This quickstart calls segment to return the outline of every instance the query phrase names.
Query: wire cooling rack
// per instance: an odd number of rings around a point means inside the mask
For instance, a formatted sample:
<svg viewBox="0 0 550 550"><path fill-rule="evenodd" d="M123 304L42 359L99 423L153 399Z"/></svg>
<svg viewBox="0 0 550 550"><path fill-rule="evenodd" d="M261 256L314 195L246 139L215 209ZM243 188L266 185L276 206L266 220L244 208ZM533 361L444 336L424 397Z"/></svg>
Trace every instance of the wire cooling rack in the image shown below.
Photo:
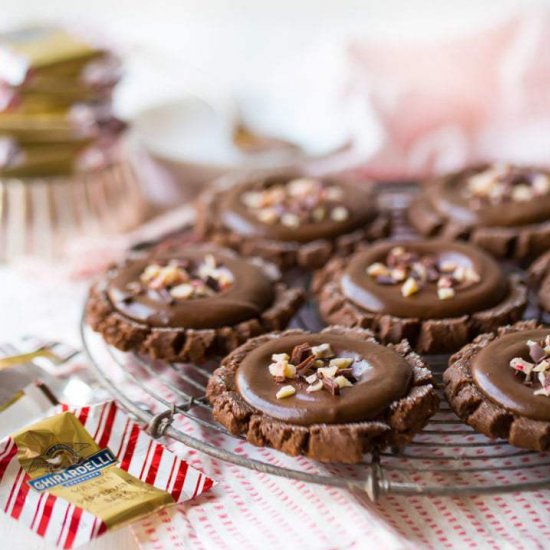
<svg viewBox="0 0 550 550"><path fill-rule="evenodd" d="M261 472L301 481L346 488L365 493L373 501L385 494L412 495L472 495L534 490L550 486L550 453L539 453L515 448L500 440L491 440L461 422L452 411L440 390L441 407L422 432L404 449L382 450L365 455L363 463L356 465L321 464L304 458L277 460L282 455L273 449L261 454L252 452L254 448L240 437L229 434L226 429L212 419L210 406L205 397L206 382L216 365L202 366L153 361L137 354L123 353L109 346L86 326L83 316L81 326L83 346L100 381L128 412L147 425L152 436L166 436L218 459ZM402 215L410 197L410 188L387 187L380 198L393 212L397 237L410 232L403 223ZM293 320L292 326L312 330L322 328L314 304L308 303ZM427 356L436 382L442 388L442 374L447 365L448 356ZM251 455L262 458L250 458L236 451L234 439L251 447ZM202 428L191 433L182 428L181 417ZM146 406L135 395L145 395L155 406ZM530 319L539 315L533 306L526 314ZM215 443L210 436L216 436Z"/></svg>

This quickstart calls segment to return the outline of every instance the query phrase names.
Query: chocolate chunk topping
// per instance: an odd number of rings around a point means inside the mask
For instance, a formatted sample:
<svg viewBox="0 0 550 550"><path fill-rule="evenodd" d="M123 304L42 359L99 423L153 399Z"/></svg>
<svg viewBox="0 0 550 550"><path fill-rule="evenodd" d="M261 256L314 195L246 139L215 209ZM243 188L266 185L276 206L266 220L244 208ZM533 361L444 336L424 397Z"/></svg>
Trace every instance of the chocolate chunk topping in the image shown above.
<svg viewBox="0 0 550 550"><path fill-rule="evenodd" d="M509 240L518 238L513 228L548 222L550 211L550 192L546 191L550 177L550 172L530 167L510 167L496 168L490 165L483 166L468 169L428 182L425 191L410 207L409 216L412 223L422 234L431 235L438 234L447 239L464 238L472 240L499 257L511 255L518 257L525 255L532 245L526 247L523 235L517 244ZM521 183L517 178L514 184L499 182L499 172L508 170L520 175L524 174L528 181Z"/></svg>
<svg viewBox="0 0 550 550"><path fill-rule="evenodd" d="M472 207L479 209L489 205L499 205L512 202L529 202L550 194L550 178L545 174L532 169L525 169L504 164L495 164L470 176L467 180L464 192Z"/></svg>
<svg viewBox="0 0 550 550"><path fill-rule="evenodd" d="M296 178L284 183L276 183L269 186L245 191L241 197L242 204L252 212L258 221L270 225L280 224L290 228L297 228L305 224L319 223L328 220L336 222L345 222L349 217L349 211L341 202L344 194L341 186L310 178Z"/></svg>
<svg viewBox="0 0 550 550"><path fill-rule="evenodd" d="M543 347L536 342L528 343L529 347L529 353L534 362L538 363L547 357L548 355Z"/></svg>
<svg viewBox="0 0 550 550"><path fill-rule="evenodd" d="M297 365L297 368L299 368L299 364L303 361L311 350L311 346L307 343L303 343L293 348L290 358L290 363Z"/></svg>
<svg viewBox="0 0 550 550"><path fill-rule="evenodd" d="M534 395L542 395L550 398L550 334L545 339L538 342L530 339L526 343L529 349L529 355L534 362L525 361L522 357L515 357L510 361L510 365L518 375L523 376L524 384L529 386L533 386L533 378L537 379L541 387L534 391Z"/></svg>
<svg viewBox="0 0 550 550"><path fill-rule="evenodd" d="M508 280L502 269L492 258L476 247L465 244L436 240L425 241L381 242L351 257L343 269L338 283L344 296L364 311L409 319L443 319L459 317L491 308L504 300L510 290ZM400 263L399 258L405 257L409 260L415 257L407 255L410 250L419 258L410 265L404 260ZM379 276L390 277L394 284L378 284ZM430 281L430 270L435 272L436 280Z"/></svg>
<svg viewBox="0 0 550 550"><path fill-rule="evenodd" d="M310 367L312 367L316 360L316 357L313 355L311 355L305 359L297 365L296 366L296 370L301 373L305 373Z"/></svg>
<svg viewBox="0 0 550 550"><path fill-rule="evenodd" d="M355 360L350 357L336 357L332 348L327 342L312 346L308 343L301 343L293 347L290 356L286 353L277 353L272 355L269 371L275 381L279 383L286 380L299 379L305 380L309 384L305 390L308 394L324 389L334 396L339 395L341 388L353 386L356 382L351 366ZM296 393L285 392L278 399L292 396ZM298 360L305 356L302 361L296 365L293 360Z"/></svg>
<svg viewBox="0 0 550 550"><path fill-rule="evenodd" d="M335 396L340 395L340 388L336 382L332 379L321 375L320 378L322 382L323 386L331 395Z"/></svg>
<svg viewBox="0 0 550 550"><path fill-rule="evenodd" d="M317 358L309 374L303 377L287 363L294 346L304 343L304 335L295 334L272 340L256 348L243 359L237 372L237 388L243 399L272 418L302 425L342 422L375 418L385 410L395 397L405 395L411 384L411 366L392 350L374 343L346 336L320 333L322 334L307 334L307 342L322 355L332 355L332 357ZM282 386L275 382L274 376L284 371L286 380L282 387L291 386L295 392L286 391L276 396ZM349 374L349 370L354 372L353 380Z"/></svg>
<svg viewBox="0 0 550 550"><path fill-rule="evenodd" d="M184 252L184 258L175 258L168 255L135 259L114 269L107 278L107 293L112 304L117 310L128 318L154 326L169 326L181 328L208 329L237 324L243 321L257 319L273 301L275 290L273 282L261 268L246 260L234 257L229 253L201 248L189 249Z"/></svg>
<svg viewBox="0 0 550 550"><path fill-rule="evenodd" d="M471 364L472 377L476 384L488 398L505 408L521 416L535 420L550 422L550 360L548 360L550 349L546 343L550 344L550 332L547 328L520 331L500 336L492 341L475 356ZM535 363L529 353L533 343L545 349L545 357Z"/></svg>
<svg viewBox="0 0 550 550"><path fill-rule="evenodd" d="M155 295L159 297L160 301L164 302L166 304L171 305L176 302L174 298L166 288L158 288L160 289L156 289L149 291L151 292Z"/></svg>
<svg viewBox="0 0 550 550"><path fill-rule="evenodd" d="M201 298L217 294L231 287L234 281L234 276L225 266L217 264L215 257L208 253L201 261L193 263L189 260L171 259L165 262L157 262L149 264L140 275L140 281L131 281L129 285L141 284L145 289L151 291L159 297L161 301L167 304L173 304L178 300L187 300L195 298Z"/></svg>
<svg viewBox="0 0 550 550"><path fill-rule="evenodd" d="M338 374L339 376L343 376L350 380L350 381L355 382L356 380L353 374L353 370L354 369L350 368L339 369Z"/></svg>
<svg viewBox="0 0 550 550"><path fill-rule="evenodd" d="M401 292L404 297L412 296L419 292L427 283L436 283L438 288L437 295L440 300L449 299L455 296L457 288L465 288L479 282L480 278L479 274L471 267L448 261L440 261L436 256L430 255L422 256L401 246L396 246L390 250L385 259L385 263L377 262L369 265L366 270L367 275L375 279L377 284L386 285L394 285L401 284Z"/></svg>

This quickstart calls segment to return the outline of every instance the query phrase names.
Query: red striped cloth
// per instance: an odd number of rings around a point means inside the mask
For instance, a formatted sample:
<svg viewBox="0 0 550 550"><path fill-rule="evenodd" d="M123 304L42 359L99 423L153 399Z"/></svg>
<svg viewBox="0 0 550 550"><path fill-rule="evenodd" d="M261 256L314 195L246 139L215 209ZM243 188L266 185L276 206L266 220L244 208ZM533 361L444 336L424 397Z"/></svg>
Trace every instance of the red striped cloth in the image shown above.
<svg viewBox="0 0 550 550"><path fill-rule="evenodd" d="M531 550L548 548L550 537L550 491L461 498L410 496L383 496L378 504L369 503L366 498L359 500L346 490L292 481L242 468L217 460L173 442L168 446L184 456L190 466L201 470L220 481L214 490L200 498L150 516L130 527L142 550L196 550L218 548L241 550L295 548L307 550L350 548L411 549L457 549ZM190 420L176 417L175 426L191 436L202 438L219 447L224 447L244 457L254 458L272 464L316 473L316 465L307 459L290 457L268 449L258 449L245 442L206 430ZM143 396L149 407L153 404Z"/></svg>
<svg viewBox="0 0 550 550"><path fill-rule="evenodd" d="M148 435L112 401L95 406L72 409L64 405L54 411L69 410L74 413L94 439L100 448L108 447L119 460L118 466L135 477L158 488L169 492L178 504L198 496L212 487L213 481ZM27 482L28 476L21 468L16 456L17 447L11 438L6 438L0 444L0 506L5 513L18 520L42 537L62 548L72 548L96 538L106 530L106 526L99 518L47 492L39 493L30 488Z"/></svg>

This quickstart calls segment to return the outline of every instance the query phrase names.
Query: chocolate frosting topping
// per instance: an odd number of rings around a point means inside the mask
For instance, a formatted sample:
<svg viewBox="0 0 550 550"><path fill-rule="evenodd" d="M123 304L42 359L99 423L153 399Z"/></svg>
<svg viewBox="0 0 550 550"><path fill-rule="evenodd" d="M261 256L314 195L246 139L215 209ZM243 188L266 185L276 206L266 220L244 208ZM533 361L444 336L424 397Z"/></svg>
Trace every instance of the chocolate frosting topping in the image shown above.
<svg viewBox="0 0 550 550"><path fill-rule="evenodd" d="M246 356L238 369L236 378L239 391L245 401L255 408L276 419L298 425L326 424L371 420L381 416L390 404L404 396L409 390L412 380L412 369L402 356L390 349L378 344L342 335L320 334L308 334L306 335L288 335L269 342L255 349ZM293 396L280 400L275 397L279 385L275 383L268 369L273 353L289 353L296 345L307 342L313 346L328 343L337 355L357 358L352 369L357 382L353 387L346 388L337 396L324 391L306 393L307 382L297 379L285 382L294 385L297 391Z"/></svg>
<svg viewBox="0 0 550 550"><path fill-rule="evenodd" d="M167 303L154 293L149 292L133 295L128 291L128 285L140 280L140 276L146 267L153 262L172 259L170 257L150 258L132 260L123 266L116 267L108 276L107 285L107 294L114 307L121 313L134 320L156 327L169 327L199 329L217 328L234 325L251 318L255 318L271 304L274 298L273 283L260 268L248 262L217 251L198 249L190 249L179 255L177 259L187 259L197 262L202 261L206 254L211 254L232 273L234 280L229 288L215 295L187 300L175 300L171 303Z"/></svg>
<svg viewBox="0 0 550 550"><path fill-rule="evenodd" d="M542 395L534 395L534 391L539 385L535 378L532 386L526 386L522 378L510 367L510 361L517 356L530 362L529 349L525 342L529 340L540 341L550 334L550 329L537 329L509 334L496 339L476 355L471 366L472 377L478 386L492 401L517 414L535 420L550 422L550 398Z"/></svg>
<svg viewBox="0 0 550 550"><path fill-rule="evenodd" d="M472 208L471 201L466 192L468 178L486 169L488 166L484 166L463 171L435 181L430 184L425 195L437 212L450 219L466 226L483 226L510 227L533 224L548 221L550 217L550 193L524 202L515 202L504 204L485 204L479 208ZM526 168L525 172L530 173L535 170Z"/></svg>
<svg viewBox="0 0 550 550"><path fill-rule="evenodd" d="M319 222L305 223L297 227L287 227L279 223L275 224L261 223L242 202L242 196L246 191L266 188L272 185L292 179L279 177L257 182L251 182L233 187L226 192L222 202L223 218L224 225L236 233L246 236L260 237L282 241L304 243L326 238L332 239L360 228L374 219L377 214L374 198L368 186L346 182L332 182L343 189L342 204L350 214L345 220L335 221L328 219Z"/></svg>
<svg viewBox="0 0 550 550"><path fill-rule="evenodd" d="M353 256L341 280L342 291L352 301L364 309L372 312L387 314L403 318L440 319L456 317L491 308L503 300L508 290L507 279L497 263L485 253L471 245L432 240L430 241L385 241ZM432 255L441 261L451 261L465 267L471 267L480 275L480 281L465 288L458 287L454 299L442 300L438 298L437 285L429 282L414 295L405 297L401 294L400 285L387 286L380 284L366 273L368 266L376 262L383 262L390 250L397 246L404 246L407 250L423 255Z"/></svg>

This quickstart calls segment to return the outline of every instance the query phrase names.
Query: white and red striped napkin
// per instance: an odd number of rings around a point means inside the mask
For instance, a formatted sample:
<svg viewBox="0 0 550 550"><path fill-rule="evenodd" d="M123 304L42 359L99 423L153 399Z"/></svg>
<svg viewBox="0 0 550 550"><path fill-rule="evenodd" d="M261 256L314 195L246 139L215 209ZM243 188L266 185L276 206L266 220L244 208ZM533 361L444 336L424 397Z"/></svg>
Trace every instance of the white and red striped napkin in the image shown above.
<svg viewBox="0 0 550 550"><path fill-rule="evenodd" d="M168 446L187 460L189 464L216 479L219 484L202 497L150 516L130 527L142 550L202 550L223 548L229 550L279 550L283 548L306 550L381 548L385 550L402 549L412 550L439 549L545 550L550 540L550 490L489 496L461 497L441 497L385 495L375 504L344 489L316 485L260 473L220 461L175 442L168 442ZM231 438L204 428L189 419L177 417L173 425L187 434L232 451L240 456L294 469L319 473L310 461L301 457L295 458L267 449L259 449L239 439ZM496 474L507 476L505 471Z"/></svg>
<svg viewBox="0 0 550 550"><path fill-rule="evenodd" d="M212 487L213 481L146 434L140 426L126 415L113 401L97 405L74 409L64 405L53 409L53 413L69 411L75 415L91 435L100 448L109 448L118 459L118 467L145 482L170 493L177 504L194 498ZM16 455L17 448L13 439L9 437L0 442L0 506L4 512L50 542L62 548L76 547L97 537L107 530L107 526L96 516L48 492L38 492L31 489L28 483L29 476L21 467Z"/></svg>

